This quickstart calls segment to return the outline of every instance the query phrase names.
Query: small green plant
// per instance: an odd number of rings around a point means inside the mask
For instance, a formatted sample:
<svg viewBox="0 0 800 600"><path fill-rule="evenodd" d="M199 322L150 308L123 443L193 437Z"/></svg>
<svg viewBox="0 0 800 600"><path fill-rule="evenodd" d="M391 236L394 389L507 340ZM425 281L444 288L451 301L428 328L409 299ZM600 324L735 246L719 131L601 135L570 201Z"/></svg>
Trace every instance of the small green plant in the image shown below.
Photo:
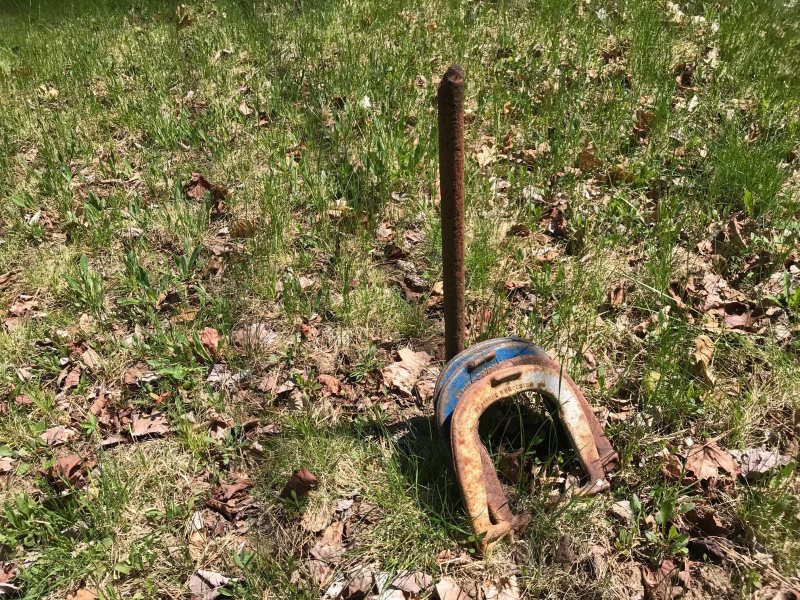
<svg viewBox="0 0 800 600"><path fill-rule="evenodd" d="M195 271L200 265L200 254L202 250L202 246L196 245L193 250L188 242L185 246L185 253L174 256L173 259L179 278L184 281L191 279Z"/></svg>
<svg viewBox="0 0 800 600"><path fill-rule="evenodd" d="M80 310L84 310L90 312L95 316L99 318L105 317L106 313L105 302L105 286L101 275L89 268L88 259L82 254L72 274L65 274L64 278L67 284L72 303Z"/></svg>
<svg viewBox="0 0 800 600"><path fill-rule="evenodd" d="M381 363L377 353L377 349L374 345L370 345L366 352L361 355L356 363L352 367L348 375L351 380L358 382L362 381L381 368Z"/></svg>

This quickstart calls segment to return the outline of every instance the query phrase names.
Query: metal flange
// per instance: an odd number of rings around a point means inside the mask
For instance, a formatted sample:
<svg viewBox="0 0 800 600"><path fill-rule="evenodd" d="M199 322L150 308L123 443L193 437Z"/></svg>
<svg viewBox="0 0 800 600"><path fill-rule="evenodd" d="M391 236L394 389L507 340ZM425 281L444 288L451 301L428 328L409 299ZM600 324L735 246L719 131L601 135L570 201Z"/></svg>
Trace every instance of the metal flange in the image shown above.
<svg viewBox="0 0 800 600"><path fill-rule="evenodd" d="M527 523L527 518L512 513L488 452L478 438L478 424L481 414L497 401L530 391L538 392L552 404L589 480L580 492L589 496L608 489L606 471L616 465L617 457L590 406L574 381L540 348L527 341L517 338L497 338L474 346L454 357L442 372L435 390L436 414L440 432L451 455L454 468L481 550L486 551L492 544Z"/></svg>

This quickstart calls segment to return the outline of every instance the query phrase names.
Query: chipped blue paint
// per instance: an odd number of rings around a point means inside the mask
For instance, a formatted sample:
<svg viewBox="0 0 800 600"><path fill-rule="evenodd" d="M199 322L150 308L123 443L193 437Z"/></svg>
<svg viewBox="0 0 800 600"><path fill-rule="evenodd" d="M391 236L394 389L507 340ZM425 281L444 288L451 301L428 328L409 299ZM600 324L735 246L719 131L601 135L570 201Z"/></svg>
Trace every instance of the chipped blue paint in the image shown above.
<svg viewBox="0 0 800 600"><path fill-rule="evenodd" d="M502 362L520 356L540 356L548 358L544 351L527 340L514 337L504 337L487 340L470 347L460 353L448 362L438 379L434 393L435 413L440 433L448 448L451 416L465 389L472 383L481 377L482 373ZM473 370L468 369L469 363L476 365ZM493 351L494 357L488 359Z"/></svg>

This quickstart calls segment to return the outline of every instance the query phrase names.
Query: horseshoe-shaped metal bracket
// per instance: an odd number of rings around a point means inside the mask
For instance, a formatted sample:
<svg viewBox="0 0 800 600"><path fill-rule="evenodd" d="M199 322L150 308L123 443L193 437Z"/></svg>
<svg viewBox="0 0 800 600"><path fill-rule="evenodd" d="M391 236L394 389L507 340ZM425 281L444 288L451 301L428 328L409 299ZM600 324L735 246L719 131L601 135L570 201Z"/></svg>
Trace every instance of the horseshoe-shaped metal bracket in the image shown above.
<svg viewBox="0 0 800 600"><path fill-rule="evenodd" d="M616 465L618 458L590 406L574 381L540 348L520 338L498 338L477 344L454 357L441 373L435 392L437 422L445 444L449 448L454 468L480 549L485 552L495 543L527 523L527 518L512 513L488 452L478 438L478 423L483 411L496 402L526 392L537 392L551 402L588 478L580 493L586 495L593 495L608 489L607 471Z"/></svg>

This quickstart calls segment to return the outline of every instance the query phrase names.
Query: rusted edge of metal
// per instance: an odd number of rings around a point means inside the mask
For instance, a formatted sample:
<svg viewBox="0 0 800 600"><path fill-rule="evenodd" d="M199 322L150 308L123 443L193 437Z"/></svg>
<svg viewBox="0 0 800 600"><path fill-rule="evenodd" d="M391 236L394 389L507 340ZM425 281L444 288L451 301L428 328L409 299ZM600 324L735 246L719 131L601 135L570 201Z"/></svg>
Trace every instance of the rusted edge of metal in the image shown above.
<svg viewBox="0 0 800 600"><path fill-rule="evenodd" d="M607 473L616 463L618 459L588 403L578 387L561 369L557 363L540 357L521 357L505 361L490 370L466 389L454 412L451 430L451 446L455 471L481 552L488 552L492 546L526 522L525 517L513 515L489 456L478 436L478 423L483 412L494 403L527 391L537 391L554 403L560 420L589 480L580 491L580 495L593 495L609 489Z"/></svg>

